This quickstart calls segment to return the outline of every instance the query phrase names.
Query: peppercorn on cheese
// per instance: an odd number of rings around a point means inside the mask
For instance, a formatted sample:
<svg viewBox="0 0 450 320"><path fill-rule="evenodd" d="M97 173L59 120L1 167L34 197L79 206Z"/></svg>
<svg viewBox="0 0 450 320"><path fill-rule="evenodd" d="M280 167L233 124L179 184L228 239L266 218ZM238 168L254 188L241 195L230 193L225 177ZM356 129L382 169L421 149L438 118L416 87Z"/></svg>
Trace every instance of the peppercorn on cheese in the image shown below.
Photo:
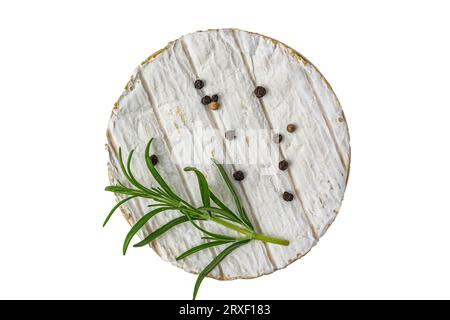
<svg viewBox="0 0 450 320"><path fill-rule="evenodd" d="M283 268L304 255L315 245L336 217L344 195L350 164L350 150L348 129L340 104L327 82L315 67L297 52L276 40L253 33L231 29L221 29L198 32L186 35L170 43L138 66L113 110L107 130L107 149L109 153L109 172L111 183L125 182L118 160L117 150L120 145L125 155L135 148L132 170L138 181L147 186L157 186L143 161L145 145L153 136L152 152L157 160L156 168L177 193L186 199L201 206L201 199L195 174L182 171L185 166L194 166L204 172L213 192L230 208L235 209L232 196L209 158L214 158L223 163L257 232L289 240L289 247L254 241L236 250L222 261L209 276L220 279L253 278ZM191 248L204 242L202 234L188 223L179 225L151 243L151 247L165 260L190 272L199 273L225 246L220 246L201 251L177 262L175 257ZM149 202L137 197L121 207L128 223L133 224L148 211ZM157 215L149 221L139 234L140 238L181 214L168 211ZM202 221L202 226L210 231L233 235L238 235L213 223Z"/></svg>

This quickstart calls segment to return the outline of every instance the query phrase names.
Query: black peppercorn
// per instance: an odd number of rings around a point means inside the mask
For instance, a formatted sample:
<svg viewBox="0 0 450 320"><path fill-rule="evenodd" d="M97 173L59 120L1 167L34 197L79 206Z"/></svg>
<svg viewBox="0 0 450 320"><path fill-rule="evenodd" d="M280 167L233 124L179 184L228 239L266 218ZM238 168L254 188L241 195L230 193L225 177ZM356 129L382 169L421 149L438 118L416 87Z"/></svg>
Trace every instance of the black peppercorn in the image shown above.
<svg viewBox="0 0 450 320"><path fill-rule="evenodd" d="M255 88L254 93L256 96L256 97L260 98L264 96L266 93L266 89L264 87L260 86L259 86Z"/></svg>
<svg viewBox="0 0 450 320"><path fill-rule="evenodd" d="M150 156L150 159L153 165L156 165L158 162L158 158L157 156L153 154L153 155Z"/></svg>
<svg viewBox="0 0 450 320"><path fill-rule="evenodd" d="M233 175L234 179L238 181L242 181L244 178L244 173L241 171L237 171L233 173Z"/></svg>
<svg viewBox="0 0 450 320"><path fill-rule="evenodd" d="M283 199L286 201L292 201L294 197L293 194L292 194L288 192L284 192L283 195Z"/></svg>
<svg viewBox="0 0 450 320"><path fill-rule="evenodd" d="M273 137L273 142L278 144L279 143L282 141L283 137L281 134L275 134Z"/></svg>
<svg viewBox="0 0 450 320"><path fill-rule="evenodd" d="M283 160L281 161L280 161L278 165L280 170L284 171L288 168L289 164L288 161L284 160Z"/></svg>
<svg viewBox="0 0 450 320"><path fill-rule="evenodd" d="M218 95L216 94L212 95L211 98L212 102L217 102L218 100Z"/></svg>
<svg viewBox="0 0 450 320"><path fill-rule="evenodd" d="M203 105L207 105L211 103L211 99L210 96L204 96L201 100L201 101Z"/></svg>
<svg viewBox="0 0 450 320"><path fill-rule="evenodd" d="M195 88L198 89L202 89L204 87L204 83L203 81L198 79L198 81L197 79L194 83Z"/></svg>

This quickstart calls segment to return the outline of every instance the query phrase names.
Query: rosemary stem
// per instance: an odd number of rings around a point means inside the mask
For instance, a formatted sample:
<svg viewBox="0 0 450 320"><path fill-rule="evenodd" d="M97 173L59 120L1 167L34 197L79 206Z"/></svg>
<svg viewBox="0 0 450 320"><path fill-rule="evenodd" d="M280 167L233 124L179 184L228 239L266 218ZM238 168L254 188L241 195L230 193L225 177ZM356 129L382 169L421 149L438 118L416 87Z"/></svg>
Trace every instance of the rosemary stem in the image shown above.
<svg viewBox="0 0 450 320"><path fill-rule="evenodd" d="M238 226L235 224L229 222L217 217L216 217L213 216L208 219L226 227L248 236L253 237L253 232Z"/></svg>
<svg viewBox="0 0 450 320"><path fill-rule="evenodd" d="M236 231L240 233L248 236L256 240L259 240L264 242L276 244L285 246L289 245L289 241L287 240L271 237L245 229L234 224L224 220L217 217L210 217L209 219L228 228Z"/></svg>
<svg viewBox="0 0 450 320"><path fill-rule="evenodd" d="M288 240L271 237L267 236L263 234L256 233L254 236L255 241L256 240L259 240L264 242L276 244L285 246L289 245L289 241Z"/></svg>

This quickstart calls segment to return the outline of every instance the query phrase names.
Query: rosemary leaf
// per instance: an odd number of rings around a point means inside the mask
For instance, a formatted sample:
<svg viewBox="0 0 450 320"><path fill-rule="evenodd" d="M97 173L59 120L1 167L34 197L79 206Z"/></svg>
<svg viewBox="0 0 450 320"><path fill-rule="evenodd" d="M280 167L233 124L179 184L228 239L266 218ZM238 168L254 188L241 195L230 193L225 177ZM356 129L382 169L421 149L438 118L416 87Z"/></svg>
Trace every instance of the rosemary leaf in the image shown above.
<svg viewBox="0 0 450 320"><path fill-rule="evenodd" d="M241 219L240 219L235 215L226 210L221 209L221 208L212 207L208 207L204 206L206 207L201 207L198 209L203 210L204 210L218 214L222 217L227 219L238 223L242 223Z"/></svg>
<svg viewBox="0 0 450 320"><path fill-rule="evenodd" d="M189 219L185 216L181 216L179 217L174 219L165 224L147 236L145 239L134 245L134 247L140 247L144 246L148 244L169 230L179 224L189 221Z"/></svg>
<svg viewBox="0 0 450 320"><path fill-rule="evenodd" d="M124 164L123 160L122 151L121 147L119 147L118 154L118 158L121 169L123 173L129 182L134 186L141 190L142 190L139 186L139 184L136 184L135 181L134 177L130 176ZM129 160L129 162L134 151L133 149L130 153Z"/></svg>
<svg viewBox="0 0 450 320"><path fill-rule="evenodd" d="M241 203L240 199L235 189L234 188L232 183L226 173L223 167L216 159L212 159L212 160L218 169L224 181L228 188L231 193L236 205L238 211L240 215L240 216L247 225L253 229L253 227L246 213L244 208Z"/></svg>
<svg viewBox="0 0 450 320"><path fill-rule="evenodd" d="M191 167L188 167L184 168L184 171L192 171L196 174L198 182L200 192L202 200L203 206L208 207L210 206L210 192L207 180L206 179L202 172L201 172L195 168Z"/></svg>
<svg viewBox="0 0 450 320"><path fill-rule="evenodd" d="M228 255L233 251L243 245L248 243L251 240L244 240L236 242L235 242L226 248L215 257L199 274L194 287L193 298L194 301L196 297L200 286L200 285L205 277Z"/></svg>
<svg viewBox="0 0 450 320"><path fill-rule="evenodd" d="M136 180L133 174L131 169L131 165L132 157L134 153L134 150L131 150L128 157L127 163L127 167L128 175L130 179L130 182L139 189L147 193L151 193L153 192L149 189L145 187Z"/></svg>
<svg viewBox="0 0 450 320"><path fill-rule="evenodd" d="M112 209L109 213L105 220L103 224L103 228L105 226L115 211L122 205L126 202L138 196L131 196L129 197L124 199L118 202Z"/></svg>
<svg viewBox="0 0 450 320"><path fill-rule="evenodd" d="M136 196L141 196L145 197L146 195L141 192L142 191L126 188L127 187L117 186L107 186L104 191L113 192L117 194L120 194Z"/></svg>
<svg viewBox="0 0 450 320"><path fill-rule="evenodd" d="M235 238L228 236L211 232L207 230L200 226L191 219L188 217L189 220L194 227L201 231L206 235L217 239L230 240L234 240Z"/></svg>
<svg viewBox="0 0 450 320"><path fill-rule="evenodd" d="M164 191L172 197L176 199L181 200L171 189L161 176L154 166L150 158L150 147L152 143L153 139L152 137L148 143L145 150L145 161L148 168L153 177Z"/></svg>
<svg viewBox="0 0 450 320"><path fill-rule="evenodd" d="M215 240L215 241L204 243L200 245L194 247L186 251L180 255L176 258L177 261L185 258L188 256L193 254L199 251L212 247L221 245L226 244L231 242L231 240Z"/></svg>
<svg viewBox="0 0 450 320"><path fill-rule="evenodd" d="M125 255L128 247L132 239L137 232L153 217L157 214L161 212L174 209L173 207L160 207L158 208L153 210L149 212L139 219L133 226L127 235L124 242L123 247L123 255Z"/></svg>
<svg viewBox="0 0 450 320"><path fill-rule="evenodd" d="M210 192L210 196L211 200L215 203L223 210L228 212L229 214L229 215L233 216L238 220L242 221L243 223L242 219L241 219L236 215L224 204L223 203L214 193Z"/></svg>

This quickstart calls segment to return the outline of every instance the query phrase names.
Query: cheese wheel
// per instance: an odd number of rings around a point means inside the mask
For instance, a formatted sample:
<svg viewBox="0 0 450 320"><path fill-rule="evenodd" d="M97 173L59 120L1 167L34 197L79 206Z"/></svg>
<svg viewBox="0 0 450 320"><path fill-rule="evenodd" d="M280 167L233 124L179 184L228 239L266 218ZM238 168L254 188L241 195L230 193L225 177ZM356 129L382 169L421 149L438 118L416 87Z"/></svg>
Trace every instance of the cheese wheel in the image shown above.
<svg viewBox="0 0 450 320"><path fill-rule="evenodd" d="M272 236L289 240L289 247L254 241L236 250L211 272L210 277L224 280L257 277L285 267L308 252L325 232L337 215L343 198L349 172L350 158L349 134L343 111L329 84L315 67L296 51L277 41L258 34L232 29L221 29L196 32L179 38L151 56L138 66L113 110L107 130L107 149L109 153L109 173L111 184L126 181L120 169L117 150L120 145L125 156L134 148L133 173L144 186L157 186L147 169L143 160L145 146L151 137L155 138L151 152L159 157L156 168L177 193L190 202L201 205L201 199L195 174L183 171L184 166L194 166L204 172L212 190L225 203L234 209L232 198L216 168L208 158L214 157L223 163L257 231ZM176 262L175 257L193 246L203 243L202 234L188 223L178 225L150 244L161 258L189 272L199 273L224 247L213 247ZM129 223L133 224L148 211L149 200L137 198L128 202L121 208ZM151 218L138 235L141 239L160 226L181 214L168 211ZM229 230L212 223L202 222L203 226L214 232L218 231L232 235ZM213 108L202 104L202 97L216 95L219 99ZM232 173L242 170L245 178L240 182L232 178ZM279 170L280 160L287 160L287 170ZM290 192L292 201L285 201L283 193ZM193 85L198 78L203 81L204 87ZM274 141L275 134L282 134L281 142Z"/></svg>

